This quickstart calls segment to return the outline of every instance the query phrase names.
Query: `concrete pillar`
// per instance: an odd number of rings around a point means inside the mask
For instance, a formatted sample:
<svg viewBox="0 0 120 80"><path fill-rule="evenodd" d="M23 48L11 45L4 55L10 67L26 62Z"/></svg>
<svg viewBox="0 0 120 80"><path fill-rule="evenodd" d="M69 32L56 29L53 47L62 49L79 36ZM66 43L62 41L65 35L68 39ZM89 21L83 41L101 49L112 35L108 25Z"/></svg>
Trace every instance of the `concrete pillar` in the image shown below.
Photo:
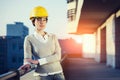
<svg viewBox="0 0 120 80"><path fill-rule="evenodd" d="M100 62L100 41L101 43L100 39L101 41L100 37L101 33L100 35L100 28L98 28L96 34L96 47L95 60L98 62Z"/></svg>
<svg viewBox="0 0 120 80"><path fill-rule="evenodd" d="M110 16L106 22L106 42L108 43L106 43L107 57L107 66L111 66L111 67L115 68L115 15L114 14Z"/></svg>

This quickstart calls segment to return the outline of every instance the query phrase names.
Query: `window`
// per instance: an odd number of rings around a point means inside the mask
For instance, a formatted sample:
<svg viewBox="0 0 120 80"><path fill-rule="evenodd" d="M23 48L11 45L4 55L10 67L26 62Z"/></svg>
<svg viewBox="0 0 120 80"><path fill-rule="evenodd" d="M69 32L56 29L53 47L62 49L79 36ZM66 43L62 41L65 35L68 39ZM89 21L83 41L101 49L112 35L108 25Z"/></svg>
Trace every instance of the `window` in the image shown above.
<svg viewBox="0 0 120 80"><path fill-rule="evenodd" d="M12 62L14 63L18 62L16 60L16 57L12 57Z"/></svg>
<svg viewBox="0 0 120 80"><path fill-rule="evenodd" d="M12 44L12 48L14 51L17 47L17 44L15 43Z"/></svg>
<svg viewBox="0 0 120 80"><path fill-rule="evenodd" d="M76 0L67 0L67 4L68 3L75 1Z"/></svg>
<svg viewBox="0 0 120 80"><path fill-rule="evenodd" d="M23 45L20 44L19 46L19 50L23 50Z"/></svg>
<svg viewBox="0 0 120 80"><path fill-rule="evenodd" d="M69 9L67 13L68 21L72 21L76 19L75 18L76 14L75 9L70 9L70 11Z"/></svg>

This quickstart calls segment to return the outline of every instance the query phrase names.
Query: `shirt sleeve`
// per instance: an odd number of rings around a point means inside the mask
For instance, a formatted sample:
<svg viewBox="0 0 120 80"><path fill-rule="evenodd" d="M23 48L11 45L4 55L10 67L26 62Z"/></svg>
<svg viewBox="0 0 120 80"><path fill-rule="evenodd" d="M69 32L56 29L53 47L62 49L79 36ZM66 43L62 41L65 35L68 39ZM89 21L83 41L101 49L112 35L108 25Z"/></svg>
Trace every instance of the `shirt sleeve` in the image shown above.
<svg viewBox="0 0 120 80"><path fill-rule="evenodd" d="M24 64L31 64L25 60L29 58L32 59L32 49L31 44L29 40L29 38L30 37L26 36L24 42Z"/></svg>
<svg viewBox="0 0 120 80"><path fill-rule="evenodd" d="M42 59L38 59L39 64L42 65L46 64L47 62L46 58L40 58Z"/></svg>
<svg viewBox="0 0 120 80"><path fill-rule="evenodd" d="M56 61L60 61L61 59L61 48L58 41L57 37L54 35L53 36L53 37L55 48L54 54L51 55L47 57L45 57L46 60L44 64L49 63L55 62ZM41 62L41 61L40 60L40 62Z"/></svg>

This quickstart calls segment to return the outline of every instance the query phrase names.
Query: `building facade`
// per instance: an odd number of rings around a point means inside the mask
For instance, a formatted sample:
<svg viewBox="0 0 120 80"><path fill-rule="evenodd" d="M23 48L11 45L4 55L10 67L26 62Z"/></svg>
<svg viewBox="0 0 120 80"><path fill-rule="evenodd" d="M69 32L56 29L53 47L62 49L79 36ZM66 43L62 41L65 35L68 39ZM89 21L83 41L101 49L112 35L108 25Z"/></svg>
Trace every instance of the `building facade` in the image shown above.
<svg viewBox="0 0 120 80"><path fill-rule="evenodd" d="M28 27L27 27L21 22L15 22L15 24L7 24L7 29L6 33L7 31L6 35L9 36L19 36L24 38L27 34L28 35L29 32Z"/></svg>
<svg viewBox="0 0 120 80"><path fill-rule="evenodd" d="M24 39L26 35L28 35L29 30L28 29L22 22L17 22L14 24L7 24L7 28L6 32L7 30L7 35L5 36L0 36L0 74L4 73L8 71L18 69L23 63L23 52L24 48L23 50Z"/></svg>
<svg viewBox="0 0 120 80"><path fill-rule="evenodd" d="M80 16L83 3L83 0L67 0L67 17L68 21L67 26L67 32L70 33L75 33L77 29Z"/></svg>

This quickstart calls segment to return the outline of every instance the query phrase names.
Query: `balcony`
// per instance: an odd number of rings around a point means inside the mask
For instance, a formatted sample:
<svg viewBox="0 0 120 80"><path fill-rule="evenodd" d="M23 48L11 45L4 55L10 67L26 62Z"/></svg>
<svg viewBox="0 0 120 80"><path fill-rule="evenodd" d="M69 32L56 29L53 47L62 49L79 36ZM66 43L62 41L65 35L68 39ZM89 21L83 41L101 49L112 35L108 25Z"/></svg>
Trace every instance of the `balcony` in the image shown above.
<svg viewBox="0 0 120 80"><path fill-rule="evenodd" d="M63 56L65 57L61 59L64 61L62 61L62 65L63 67L66 80L120 80L120 70L116 69L114 69L105 65L105 63L98 63L92 58L71 58L67 56ZM12 71L2 75L0 75L0 80L7 80L5 79L14 80L32 80L34 79L33 75L34 69L26 73L23 72L25 71L20 70L16 71Z"/></svg>
<svg viewBox="0 0 120 80"><path fill-rule="evenodd" d="M0 76L0 80L33 80L33 76L34 68L33 66L29 71L25 72L27 71L20 69L12 71L10 71L1 75ZM68 55L64 55L61 60L61 65L62 63L64 66L65 62L64 64L65 60L65 58L66 60Z"/></svg>

